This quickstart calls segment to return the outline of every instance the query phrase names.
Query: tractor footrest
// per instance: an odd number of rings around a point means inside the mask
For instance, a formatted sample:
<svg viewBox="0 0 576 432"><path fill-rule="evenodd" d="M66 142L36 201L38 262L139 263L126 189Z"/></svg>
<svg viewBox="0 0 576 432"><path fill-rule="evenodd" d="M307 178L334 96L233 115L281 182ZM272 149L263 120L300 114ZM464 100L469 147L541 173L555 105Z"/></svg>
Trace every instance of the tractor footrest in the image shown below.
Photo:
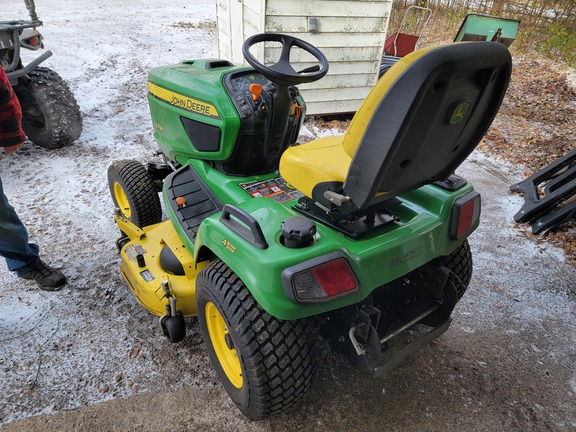
<svg viewBox="0 0 576 432"><path fill-rule="evenodd" d="M522 223L526 222L531 224L533 234L537 234L554 228L576 216L576 201L572 200L576 193L576 149L575 149L538 172L518 183L511 186L510 191L524 193L525 203L515 215L514 220Z"/></svg>
<svg viewBox="0 0 576 432"><path fill-rule="evenodd" d="M173 210L191 240L194 241L199 227L204 219L218 212L222 209L223 205L209 190L195 171L191 165L186 165L169 175L165 180L165 193Z"/></svg>

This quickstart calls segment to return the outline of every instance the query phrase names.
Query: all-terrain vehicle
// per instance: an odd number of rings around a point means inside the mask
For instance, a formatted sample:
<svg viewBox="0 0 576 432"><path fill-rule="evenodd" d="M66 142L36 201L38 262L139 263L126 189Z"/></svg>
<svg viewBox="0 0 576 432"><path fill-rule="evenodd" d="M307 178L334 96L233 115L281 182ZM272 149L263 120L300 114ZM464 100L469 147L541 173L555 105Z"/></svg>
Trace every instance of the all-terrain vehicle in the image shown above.
<svg viewBox="0 0 576 432"><path fill-rule="evenodd" d="M451 312L468 287L472 270L472 258L467 238L479 223L480 197L471 184L453 172L483 138L501 104L511 73L511 56L504 45L486 42L462 43L421 49L405 56L378 82L355 115L345 135L322 138L300 145L294 145L305 114L305 102L295 86L322 78L328 70L328 59L313 45L288 35L270 33L254 35L244 42L243 53L250 66L236 66L222 59L192 60L150 71L147 92L155 136L167 163L147 163L125 160L110 165L108 176L120 237L121 273L138 301L160 320L162 331L174 343L185 336L184 318L196 316L212 362L228 394L245 415L256 420L282 412L300 401L310 386L317 368L316 338L323 337L366 373L377 374L390 369L407 355L442 334L451 322ZM281 45L279 60L269 67L256 60L249 48L262 43ZM297 73L290 60L300 48L315 58L315 64ZM159 181L168 220L162 222Z"/></svg>
<svg viewBox="0 0 576 432"><path fill-rule="evenodd" d="M30 140L39 146L50 149L58 148L69 145L79 138L82 130L82 118L78 104L68 85L55 71L39 65L52 55L51 51L46 51L28 64L24 65L20 53L22 48L35 51L44 47L42 35L35 29L43 24L36 14L34 0L24 0L32 19L26 20L0 21L0 65L5 71L19 100L23 114L22 125L25 133Z"/></svg>

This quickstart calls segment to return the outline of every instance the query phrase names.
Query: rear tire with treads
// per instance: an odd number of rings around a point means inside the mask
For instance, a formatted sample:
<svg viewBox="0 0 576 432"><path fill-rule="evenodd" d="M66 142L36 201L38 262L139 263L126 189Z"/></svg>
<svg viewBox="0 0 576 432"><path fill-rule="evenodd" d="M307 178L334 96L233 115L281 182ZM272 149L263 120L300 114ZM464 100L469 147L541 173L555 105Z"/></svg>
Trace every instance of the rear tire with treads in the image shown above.
<svg viewBox="0 0 576 432"><path fill-rule="evenodd" d="M36 144L47 149L55 149L70 145L81 136L83 119L77 102L67 83L54 71L45 67L36 67L20 78L18 83L14 88L22 109L22 127L29 139Z"/></svg>
<svg viewBox="0 0 576 432"><path fill-rule="evenodd" d="M467 240L449 255L439 257L432 261L433 264L437 266L443 266L449 269L459 277L463 285L458 287L458 301L463 296L470 282L472 276L473 266L472 256L468 240Z"/></svg>
<svg viewBox="0 0 576 432"><path fill-rule="evenodd" d="M292 407L302 399L312 383L316 368L314 342L315 332L311 320L282 321L272 316L262 309L236 274L221 261L217 260L202 270L197 279L196 290L199 325L212 362L228 394L244 415L254 420L260 420L280 413Z"/></svg>

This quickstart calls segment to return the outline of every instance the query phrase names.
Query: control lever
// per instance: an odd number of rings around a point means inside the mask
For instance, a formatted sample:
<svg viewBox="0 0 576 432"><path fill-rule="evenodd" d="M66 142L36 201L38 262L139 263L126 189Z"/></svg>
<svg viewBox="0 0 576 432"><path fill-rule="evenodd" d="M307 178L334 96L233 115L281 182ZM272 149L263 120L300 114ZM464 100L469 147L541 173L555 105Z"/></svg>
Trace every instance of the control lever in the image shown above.
<svg viewBox="0 0 576 432"><path fill-rule="evenodd" d="M255 101L256 102L260 96L262 91L262 86L259 84L254 84L256 83L249 85L249 90L252 96L253 101Z"/></svg>

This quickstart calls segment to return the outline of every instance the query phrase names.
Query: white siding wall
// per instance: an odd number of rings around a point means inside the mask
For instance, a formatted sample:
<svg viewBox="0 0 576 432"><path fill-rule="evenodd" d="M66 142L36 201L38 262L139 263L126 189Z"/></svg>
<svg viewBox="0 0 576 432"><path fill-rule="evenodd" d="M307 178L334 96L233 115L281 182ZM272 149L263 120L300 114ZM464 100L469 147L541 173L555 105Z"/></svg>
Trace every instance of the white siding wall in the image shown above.
<svg viewBox="0 0 576 432"><path fill-rule="evenodd" d="M216 0L217 27L218 29L218 57L229 60L232 58L231 47L230 27L229 4L229 0Z"/></svg>
<svg viewBox="0 0 576 432"><path fill-rule="evenodd" d="M241 49L239 55L230 55L228 50L235 44L230 40L234 27L241 29L244 38L259 32L280 32L293 35L309 42L322 50L330 62L330 69L328 75L317 82L299 86L306 101L309 114L324 114L356 111L377 80L379 66L393 0L242 0L242 21L238 23L240 14L230 14L223 4L231 5L239 0L218 0L219 56L237 62L241 59ZM291 59L296 64L295 69L302 69L312 64L312 58L305 53L295 51ZM258 57L263 58L267 62L274 62L278 57L279 47L272 45L266 47L265 52L253 53ZM316 17L319 32L313 33L308 31L308 17ZM225 17L220 17L220 11L226 9Z"/></svg>

